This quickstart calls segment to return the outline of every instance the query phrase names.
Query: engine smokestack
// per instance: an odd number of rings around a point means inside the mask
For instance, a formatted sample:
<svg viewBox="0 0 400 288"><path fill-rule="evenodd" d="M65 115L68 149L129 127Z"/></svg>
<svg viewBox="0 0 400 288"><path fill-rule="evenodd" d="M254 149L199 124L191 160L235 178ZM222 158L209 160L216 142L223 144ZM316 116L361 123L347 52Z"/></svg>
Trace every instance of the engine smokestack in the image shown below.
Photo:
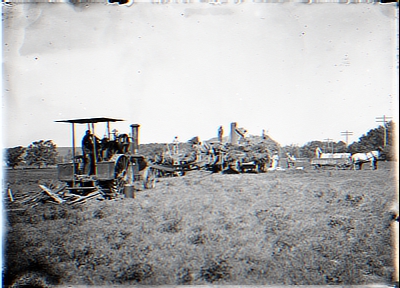
<svg viewBox="0 0 400 288"><path fill-rule="evenodd" d="M139 146L139 129L140 125L138 124L133 124L129 126L131 126L132 136L132 142L133 142L131 146L131 152L133 155L138 154Z"/></svg>

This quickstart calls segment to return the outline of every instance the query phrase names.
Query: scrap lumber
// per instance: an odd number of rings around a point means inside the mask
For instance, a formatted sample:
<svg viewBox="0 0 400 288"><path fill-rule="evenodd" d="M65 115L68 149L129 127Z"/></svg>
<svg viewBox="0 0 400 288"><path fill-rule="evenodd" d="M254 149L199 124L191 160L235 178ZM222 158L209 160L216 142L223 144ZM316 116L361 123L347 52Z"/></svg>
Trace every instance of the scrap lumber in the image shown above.
<svg viewBox="0 0 400 288"><path fill-rule="evenodd" d="M54 194L58 194L62 191L67 187L67 184L64 183L63 185L56 190L55 189Z"/></svg>
<svg viewBox="0 0 400 288"><path fill-rule="evenodd" d="M38 195L33 195L31 196L27 196L21 199L20 203L22 204L26 204L32 202L38 202L40 199L39 200Z"/></svg>
<svg viewBox="0 0 400 288"><path fill-rule="evenodd" d="M14 202L14 199L11 188L9 188L7 189L8 195L9 197L11 202Z"/></svg>
<svg viewBox="0 0 400 288"><path fill-rule="evenodd" d="M98 187L90 187L96 189L89 194L84 196L69 192L66 188L67 184L56 188L54 190L42 184L39 184L40 190L20 193L13 195L10 188L8 188L8 191L11 202L15 204L24 205L28 205L31 209L42 203L47 203L55 205L63 204L64 203L72 205L85 203L89 200L98 196L104 196L101 192Z"/></svg>
<svg viewBox="0 0 400 288"><path fill-rule="evenodd" d="M96 196L102 195L101 194L98 190L96 191L91 193L86 196L78 196L78 199L72 201L67 204L72 205L80 203L79 204L86 202L89 199L94 198Z"/></svg>
<svg viewBox="0 0 400 288"><path fill-rule="evenodd" d="M39 184L39 187L49 196L55 201L59 204L63 203L65 201L62 199L57 195L53 193L50 189L43 185Z"/></svg>

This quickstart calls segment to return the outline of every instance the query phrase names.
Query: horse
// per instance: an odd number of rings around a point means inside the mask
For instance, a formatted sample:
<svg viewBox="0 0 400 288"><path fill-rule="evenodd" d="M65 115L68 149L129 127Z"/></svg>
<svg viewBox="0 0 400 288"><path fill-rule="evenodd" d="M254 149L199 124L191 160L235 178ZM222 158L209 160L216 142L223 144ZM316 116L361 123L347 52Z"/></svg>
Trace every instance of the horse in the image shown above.
<svg viewBox="0 0 400 288"><path fill-rule="evenodd" d="M374 150L376 151L372 151L365 153L357 153L352 155L351 158L353 164L354 170L361 170L364 163L370 162L371 171L372 170L376 170L377 168L377 161L380 159L381 155L379 150Z"/></svg>

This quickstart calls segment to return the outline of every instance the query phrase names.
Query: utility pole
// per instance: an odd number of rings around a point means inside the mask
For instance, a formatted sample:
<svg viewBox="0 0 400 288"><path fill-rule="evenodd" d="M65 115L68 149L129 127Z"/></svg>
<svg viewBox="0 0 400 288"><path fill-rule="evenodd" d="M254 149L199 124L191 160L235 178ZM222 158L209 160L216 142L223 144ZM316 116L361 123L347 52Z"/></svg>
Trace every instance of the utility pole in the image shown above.
<svg viewBox="0 0 400 288"><path fill-rule="evenodd" d="M376 122L381 123L383 123L384 131L384 147L386 147L387 143L387 128L386 124L390 121L387 121L393 118L391 117L389 117L385 115L382 116L384 117L376 117Z"/></svg>
<svg viewBox="0 0 400 288"><path fill-rule="evenodd" d="M348 136L354 135L353 134L353 132L350 132L347 130L343 132L341 132L341 136L345 136L346 138L346 147L348 147Z"/></svg>
<svg viewBox="0 0 400 288"><path fill-rule="evenodd" d="M323 139L327 142L328 146L328 150L329 148L329 144L331 140L332 142L332 155L334 153L333 150L333 141L332 140L334 139L326 138L328 139Z"/></svg>

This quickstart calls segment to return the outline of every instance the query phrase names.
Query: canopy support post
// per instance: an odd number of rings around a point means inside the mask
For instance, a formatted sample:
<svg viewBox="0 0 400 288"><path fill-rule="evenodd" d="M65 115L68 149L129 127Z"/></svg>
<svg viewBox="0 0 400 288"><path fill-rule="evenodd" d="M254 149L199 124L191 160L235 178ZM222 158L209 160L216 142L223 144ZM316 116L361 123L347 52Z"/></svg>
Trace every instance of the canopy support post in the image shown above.
<svg viewBox="0 0 400 288"><path fill-rule="evenodd" d="M75 183L76 167L76 160L75 155L76 157L75 144L75 123L72 123L72 150L73 170L73 174L72 187L75 187Z"/></svg>

